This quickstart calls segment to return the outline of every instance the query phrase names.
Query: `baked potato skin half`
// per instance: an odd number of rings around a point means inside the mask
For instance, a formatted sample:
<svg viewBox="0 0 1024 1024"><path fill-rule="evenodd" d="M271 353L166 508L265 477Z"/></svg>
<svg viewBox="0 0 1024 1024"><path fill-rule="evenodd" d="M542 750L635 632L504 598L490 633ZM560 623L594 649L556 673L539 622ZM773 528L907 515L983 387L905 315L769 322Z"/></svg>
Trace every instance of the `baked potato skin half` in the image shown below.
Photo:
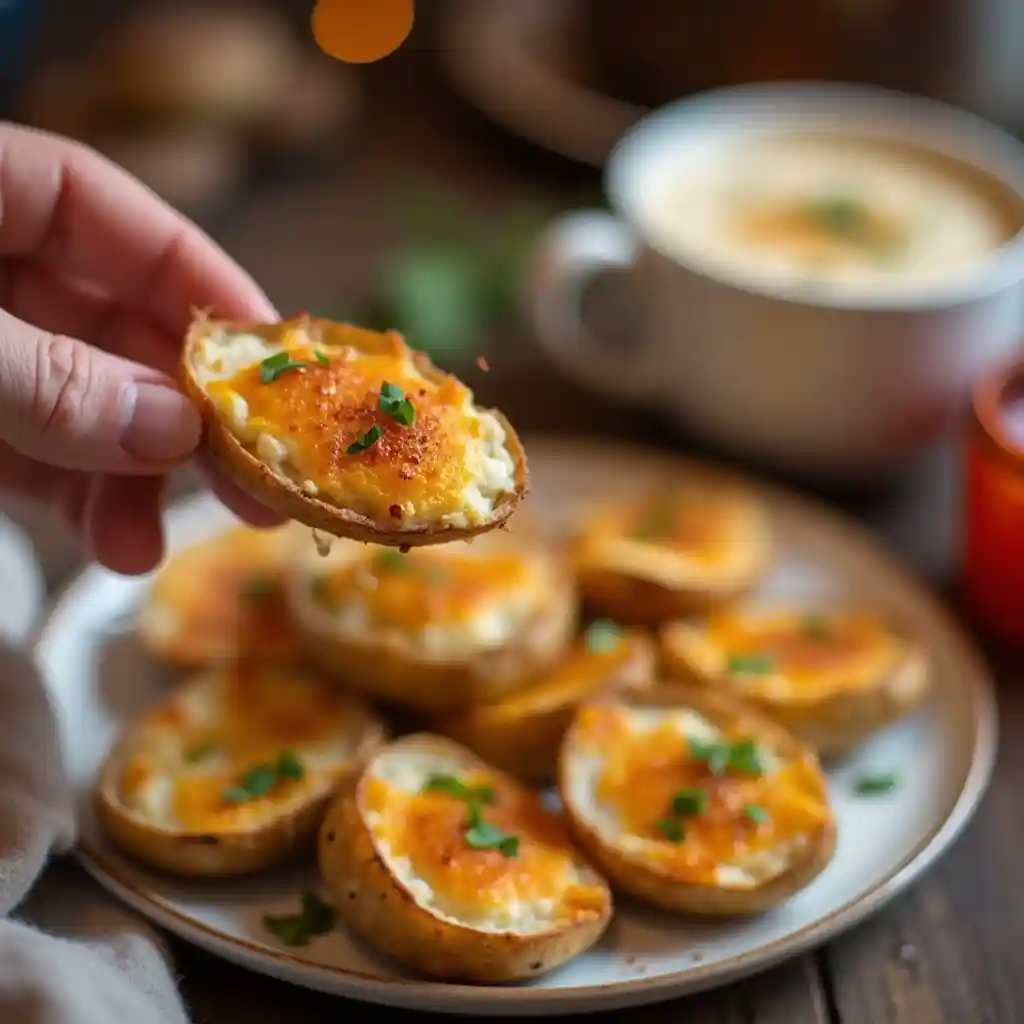
<svg viewBox="0 0 1024 1024"><path fill-rule="evenodd" d="M290 542L288 527L263 532L240 525L191 545L171 557L158 573L139 606L136 617L136 635L142 648L152 657L178 670L191 670L244 657L257 656L286 661L301 655L301 644L290 623L283 597L283 567Z"/></svg>
<svg viewBox="0 0 1024 1024"><path fill-rule="evenodd" d="M660 632L660 666L664 677L689 686L707 688L729 694L763 716L775 722L816 752L823 761L835 762L849 755L878 732L913 712L922 702L930 688L931 674L927 656L921 646L908 640L905 653L891 669L880 674L871 685L829 693L808 692L795 697L770 697L745 687L728 673L709 674L689 656L681 640L690 624L669 622Z"/></svg>
<svg viewBox="0 0 1024 1024"><path fill-rule="evenodd" d="M753 589L760 577L760 572L728 586L718 586L680 583L676 588L618 572L580 566L577 577L584 607L589 615L610 618L630 625L654 629L669 620L706 612L720 605L739 599Z"/></svg>
<svg viewBox="0 0 1024 1024"><path fill-rule="evenodd" d="M117 796L116 761L103 771L96 793L95 806L99 821L110 841L123 852L143 863L168 874L186 879L223 879L257 873L307 851L313 844L329 800L329 794L325 793L289 814L250 831L233 833L186 833L158 827L128 813Z"/></svg>
<svg viewBox="0 0 1024 1024"><path fill-rule="evenodd" d="M555 662L570 644L578 622L578 599L575 585L566 567L556 560L553 564L552 581L538 610L502 645L458 658L423 654L398 635L341 635L308 606L313 599L298 573L289 580L289 598L296 627L302 636L308 656L329 676L352 690L395 707L430 715L458 710L480 703L493 701L518 689Z"/></svg>
<svg viewBox="0 0 1024 1024"><path fill-rule="evenodd" d="M670 619L701 613L735 600L749 592L761 579L774 557L775 540L765 509L749 488L717 474L693 472L675 481L670 481L637 498L596 509L571 537L570 550L584 607L589 615L643 627L656 627Z"/></svg>
<svg viewBox="0 0 1024 1024"><path fill-rule="evenodd" d="M352 717L353 741L345 759L332 779L324 779L298 801L287 802L264 819L236 827L199 830L157 822L127 804L123 798L121 784L129 757L150 748L138 742L141 731L146 730L153 715L176 698L173 694L127 730L104 759L94 790L94 805L100 824L112 845L151 868L185 879L222 879L255 873L315 848L317 831L339 780L359 771L362 765L386 739L385 724L357 700L346 700L347 713ZM200 686L206 673L182 687ZM154 736L153 749L161 737Z"/></svg>
<svg viewBox="0 0 1024 1024"><path fill-rule="evenodd" d="M341 919L352 931L394 959L424 975L442 981L484 985L509 983L537 977L576 957L598 941L612 918L611 894L604 888L603 907L580 920L560 922L541 932L483 930L434 913L424 908L391 870L379 851L367 821L364 800L365 781L374 764L372 760L360 778L350 781L336 796L320 830L318 859L322 875ZM391 752L401 744L407 750L430 748L454 752L457 759L467 766L482 765L473 755L440 736L421 734L406 737L390 745Z"/></svg>
<svg viewBox="0 0 1024 1024"><path fill-rule="evenodd" d="M191 323L181 352L180 373L183 389L199 410L204 424L206 449L219 468L244 492L278 513L328 535L369 543L397 547L423 546L467 539L506 524L529 489L526 455L517 433L499 410L478 410L493 417L504 431L506 448L514 463L514 489L499 495L489 516L477 523L462 525L432 522L400 526L393 521L375 519L305 491L297 483L273 472L268 464L249 451L232 430L195 374L196 349L215 331L251 334L271 342L280 341L291 329L316 333L325 352L352 346L354 336L359 339L361 353L407 352L414 366L428 381L439 385L451 377L433 365L425 354L409 350L396 332L378 333L318 318L300 317L274 324L216 320L200 314Z"/></svg>
<svg viewBox="0 0 1024 1024"><path fill-rule="evenodd" d="M641 689L653 683L655 666L655 646L644 633L630 631L622 636L623 658L611 664L585 691L548 699L544 680L514 694L506 701L472 707L462 713L437 719L436 724L439 731L472 750L485 761L528 782L540 785L551 782L557 775L558 754L562 740L572 722L578 703L597 694ZM557 683L558 666L552 672Z"/></svg>
<svg viewBox="0 0 1024 1024"><path fill-rule="evenodd" d="M690 882L671 877L638 856L630 856L605 839L581 811L572 795L571 763L576 730L583 710L609 698L601 698L581 707L560 751L558 788L564 813L579 846L617 890L669 912L716 918L740 917L758 915L778 906L810 884L830 863L837 846L837 826L829 804L829 816L814 841L792 858L785 870L753 887L733 888L714 883ZM769 744L788 758L814 758L814 754L779 726L729 696L698 687L688 687L678 683L662 683L652 689L619 697L633 707L691 708L720 728L735 726ZM827 781L819 774L822 799L828 804Z"/></svg>

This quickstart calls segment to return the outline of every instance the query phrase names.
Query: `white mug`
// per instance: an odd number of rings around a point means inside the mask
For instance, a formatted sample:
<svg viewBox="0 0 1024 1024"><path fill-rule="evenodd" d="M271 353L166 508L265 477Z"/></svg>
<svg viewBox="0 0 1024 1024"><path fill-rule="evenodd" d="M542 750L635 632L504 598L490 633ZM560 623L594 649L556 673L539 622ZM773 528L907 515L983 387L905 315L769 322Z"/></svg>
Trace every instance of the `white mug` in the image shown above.
<svg viewBox="0 0 1024 1024"><path fill-rule="evenodd" d="M979 169L1024 202L1024 144L973 115L936 102L873 88L808 82L748 85L719 90L669 105L643 119L617 146L606 169L606 190L613 212L585 211L557 220L543 236L531 267L527 301L534 330L553 362L583 385L610 397L660 410L729 451L816 479L860 483L889 476L936 442L957 419L977 371L1015 350L1024 332L1024 232L951 285L916 294L799 293L737 278L662 250L643 234L637 214L638 197L681 150L723 137L844 131L862 137L895 140L945 155ZM641 316L626 337L605 337L587 323L580 310L585 286L602 270L627 270Z"/></svg>

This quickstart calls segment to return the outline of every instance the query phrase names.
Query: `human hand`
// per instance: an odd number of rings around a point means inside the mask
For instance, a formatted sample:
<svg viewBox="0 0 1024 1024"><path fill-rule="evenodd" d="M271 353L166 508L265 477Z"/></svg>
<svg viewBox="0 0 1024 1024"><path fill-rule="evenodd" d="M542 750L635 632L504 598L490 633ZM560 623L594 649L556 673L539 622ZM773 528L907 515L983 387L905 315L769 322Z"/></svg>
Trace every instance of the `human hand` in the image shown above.
<svg viewBox="0 0 1024 1024"><path fill-rule="evenodd" d="M154 568L162 554L161 501L166 472L196 455L202 432L199 414L175 385L181 341L194 309L208 309L228 319L275 320L278 314L252 279L197 228L134 179L91 150L61 138L0 122L0 490L8 489L58 509L98 561L117 572L136 575ZM215 492L234 512L254 525L274 525L280 518L241 494L198 457Z"/></svg>

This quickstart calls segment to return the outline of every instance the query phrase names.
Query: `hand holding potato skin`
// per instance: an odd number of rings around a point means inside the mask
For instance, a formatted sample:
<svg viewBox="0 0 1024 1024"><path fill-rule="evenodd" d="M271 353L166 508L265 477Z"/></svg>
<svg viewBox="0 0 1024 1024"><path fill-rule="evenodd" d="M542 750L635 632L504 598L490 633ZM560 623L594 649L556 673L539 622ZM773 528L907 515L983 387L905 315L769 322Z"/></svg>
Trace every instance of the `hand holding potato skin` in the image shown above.
<svg viewBox="0 0 1024 1024"><path fill-rule="evenodd" d="M203 416L209 448L218 465L247 493L277 511L326 534L348 539L407 548L465 539L501 526L507 521L528 489L526 458L516 433L498 411L478 408L467 386L433 366L424 354L411 351L400 336L307 317L279 323L218 322L201 316L189 328L181 361L182 384Z"/></svg>
<svg viewBox="0 0 1024 1024"><path fill-rule="evenodd" d="M115 571L134 574L148 571L159 561L163 546L160 510L163 479L170 469L196 456L202 432L200 416L174 383L181 340L195 307L212 308L227 316L273 318L271 304L250 277L196 227L103 157L69 140L9 124L0 126L0 485L59 512L100 562ZM257 525L279 522L279 518L214 475L210 480L231 509Z"/></svg>

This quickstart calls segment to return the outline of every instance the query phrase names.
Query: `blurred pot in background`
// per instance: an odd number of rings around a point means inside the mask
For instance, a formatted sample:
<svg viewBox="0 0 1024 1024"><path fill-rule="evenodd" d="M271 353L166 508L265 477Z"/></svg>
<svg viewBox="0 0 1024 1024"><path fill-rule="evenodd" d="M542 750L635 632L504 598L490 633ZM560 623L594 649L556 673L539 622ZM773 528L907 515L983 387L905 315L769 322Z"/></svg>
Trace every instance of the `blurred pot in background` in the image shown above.
<svg viewBox="0 0 1024 1024"><path fill-rule="evenodd" d="M586 45L607 86L628 100L652 107L715 86L765 80L818 78L874 84L927 95L968 107L1014 130L1024 130L1024 63L1019 56L1019 41L1024 35L1024 4L1017 0L759 0L718 0L713 4L673 3L662 0L586 0L584 17Z"/></svg>

